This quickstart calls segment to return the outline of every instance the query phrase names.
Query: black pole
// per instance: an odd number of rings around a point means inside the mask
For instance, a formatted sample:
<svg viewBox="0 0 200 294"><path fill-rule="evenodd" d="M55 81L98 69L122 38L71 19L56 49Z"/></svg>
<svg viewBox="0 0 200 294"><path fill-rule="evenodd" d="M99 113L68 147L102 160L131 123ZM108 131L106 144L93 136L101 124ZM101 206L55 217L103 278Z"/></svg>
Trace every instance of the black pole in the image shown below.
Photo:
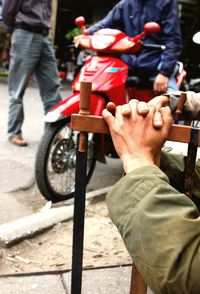
<svg viewBox="0 0 200 294"><path fill-rule="evenodd" d="M84 232L85 205L86 184L87 164L87 153L88 137L88 133L84 132L80 132L77 142L76 172L75 177L75 188L74 211L73 234L72 257L72 266L71 289L71 294L81 294L82 280L82 272L83 254ZM79 115L85 115L90 113L90 100L92 85L90 82L81 82L80 89L80 106Z"/></svg>
<svg viewBox="0 0 200 294"><path fill-rule="evenodd" d="M82 270L83 254L84 232L85 203L86 185L87 160L87 133L81 133L78 139L78 143L76 163L76 169L75 188L74 211L73 234L72 258L72 267L71 288L71 294L81 294L82 280ZM83 149L83 145L85 145Z"/></svg>
<svg viewBox="0 0 200 294"><path fill-rule="evenodd" d="M199 129L195 128L191 128L190 139L190 141L188 145L188 150L185 165L185 173L184 188L184 192L187 196L192 197L192 191L193 181L195 166L197 152L199 140Z"/></svg>

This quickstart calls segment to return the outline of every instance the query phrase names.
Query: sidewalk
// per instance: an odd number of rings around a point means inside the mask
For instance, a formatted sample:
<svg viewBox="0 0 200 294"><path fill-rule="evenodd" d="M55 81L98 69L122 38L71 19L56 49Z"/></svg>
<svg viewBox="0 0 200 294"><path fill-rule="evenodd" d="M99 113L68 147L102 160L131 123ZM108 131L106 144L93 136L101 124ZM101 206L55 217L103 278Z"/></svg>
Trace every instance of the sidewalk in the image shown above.
<svg viewBox="0 0 200 294"><path fill-rule="evenodd" d="M10 277L0 277L0 284L1 294L67 294L71 294L71 273L69 272L67 273L55 273L57 274L42 273L34 275L22 275ZM129 294L130 288L131 272L132 266L119 266L121 267L116 267L96 269L83 270L82 279L82 294ZM154 294L148 287L147 294Z"/></svg>
<svg viewBox="0 0 200 294"><path fill-rule="evenodd" d="M71 293L70 285L71 283L71 273L60 273L54 274L42 273L38 275L24 275L12 277L4 277L0 278L0 284L1 294L46 294L44 293L53 294L58 294ZM110 294L128 294L129 290L131 270L131 266L124 267L115 267L111 268L97 269L87 270L83 271L82 288L82 294L101 294L105 293Z"/></svg>
<svg viewBox="0 0 200 294"><path fill-rule="evenodd" d="M1 165L0 174L0 246L4 248L9 244L52 226L68 218L72 219L73 207L66 206L51 209L45 213L33 214L33 207L27 206L24 202L26 197L30 199L32 196L34 202L37 197L39 204L33 202L34 207L41 207L47 202L37 195L36 197L30 195L30 190L34 183L34 164L35 154L39 140L43 130L43 117L42 104L39 97L39 94L35 95L35 88L28 88L25 97L25 110L26 118L24 126L24 133L29 143L29 148L17 148L8 142L6 136L7 114L7 87L6 83L0 84L0 88L1 94L4 99L0 99L0 106L2 113L0 118L1 122L0 153L0 161ZM70 293L70 272L56 271L52 271L30 272L26 274L15 273L13 269L13 275L4 276L0 276L0 294L27 294L31 293L38 294L55 294ZM88 269L83 271L82 294L129 294L131 270L131 266L119 266L94 269ZM182 146L173 142L173 148L180 152ZM64 245L61 250L66 251L69 249ZM148 294L153 293L148 289ZM69 209L69 215L66 214ZM24 194L22 199L21 194Z"/></svg>
<svg viewBox="0 0 200 294"><path fill-rule="evenodd" d="M68 217L72 218L73 207L66 206L53 208L46 212L33 213L33 209L44 206L46 202L40 195L31 195L31 188L34 183L34 164L35 154L39 140L43 131L43 115L42 104L37 89L33 87L29 87L26 92L24 99L25 111L25 120L23 128L24 136L28 141L29 145L27 148L17 148L9 143L6 136L7 122L7 109L8 105L7 88L6 82L0 82L0 89L1 95L0 106L2 113L0 119L1 125L0 150L1 148L0 159L1 166L0 173L0 240L1 246L0 253L1 258L1 248L6 247L9 242L11 243L30 236L34 233L44 229L62 221ZM0 276L0 294L23 294L32 293L41 294L45 293L54 294L70 293L70 272L56 271L30 271L26 274L19 270L22 274L16 273L13 267L13 275L4 276ZM83 274L82 293L88 294L91 293L102 294L100 293L114 294L129 293L131 266L118 267L111 267L96 269L84 270ZM30 203L25 199L27 198L32 201L34 207L26 204ZM67 246L63 245L62 250L68 250ZM66 212L69 208L71 210L68 216ZM63 90L63 96L67 94ZM35 205L35 199L39 199Z"/></svg>

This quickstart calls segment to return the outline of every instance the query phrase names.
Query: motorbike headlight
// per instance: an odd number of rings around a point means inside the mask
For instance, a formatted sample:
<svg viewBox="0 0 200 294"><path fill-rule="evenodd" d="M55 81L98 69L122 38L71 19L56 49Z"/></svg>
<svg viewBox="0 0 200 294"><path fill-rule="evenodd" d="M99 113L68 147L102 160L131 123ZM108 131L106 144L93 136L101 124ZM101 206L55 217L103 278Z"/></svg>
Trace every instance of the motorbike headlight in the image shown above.
<svg viewBox="0 0 200 294"><path fill-rule="evenodd" d="M96 49L102 50L105 49L111 45L112 45L115 40L115 37L114 36L110 36L102 35L104 36L98 35L93 35L92 38L91 43L93 48Z"/></svg>

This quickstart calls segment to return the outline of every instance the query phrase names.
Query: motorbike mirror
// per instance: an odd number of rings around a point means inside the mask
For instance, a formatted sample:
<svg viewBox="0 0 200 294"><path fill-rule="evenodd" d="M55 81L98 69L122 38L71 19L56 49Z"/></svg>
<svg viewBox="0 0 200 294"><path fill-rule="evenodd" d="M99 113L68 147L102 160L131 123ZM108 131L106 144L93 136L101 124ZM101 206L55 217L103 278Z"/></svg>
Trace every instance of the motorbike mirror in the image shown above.
<svg viewBox="0 0 200 294"><path fill-rule="evenodd" d="M85 18L82 16L80 16L76 18L75 21L75 25L81 28L85 26Z"/></svg>
<svg viewBox="0 0 200 294"><path fill-rule="evenodd" d="M144 25L144 30L145 34L159 33L161 29L159 24L155 22L149 22Z"/></svg>
<svg viewBox="0 0 200 294"><path fill-rule="evenodd" d="M194 35L192 39L194 43L199 44L200 44L200 31L198 32Z"/></svg>

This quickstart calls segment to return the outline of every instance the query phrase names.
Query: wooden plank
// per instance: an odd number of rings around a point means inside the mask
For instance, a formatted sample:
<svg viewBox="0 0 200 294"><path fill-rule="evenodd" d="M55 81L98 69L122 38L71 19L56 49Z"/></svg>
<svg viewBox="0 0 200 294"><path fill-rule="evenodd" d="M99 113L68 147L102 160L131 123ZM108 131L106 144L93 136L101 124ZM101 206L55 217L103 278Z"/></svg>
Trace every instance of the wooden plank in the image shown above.
<svg viewBox="0 0 200 294"><path fill-rule="evenodd" d="M98 116L86 115L73 114L72 117L72 127L75 131L79 131L97 133L109 134L109 129L105 121L102 117ZM180 125L173 125L170 132L168 137L167 140L185 143L189 143L190 141L190 136L191 128L190 126ZM200 139L198 145L199 147L200 145Z"/></svg>
<svg viewBox="0 0 200 294"><path fill-rule="evenodd" d="M147 292L147 286L144 280L135 266L133 262L132 267L131 281L130 288L130 294L146 294Z"/></svg>

